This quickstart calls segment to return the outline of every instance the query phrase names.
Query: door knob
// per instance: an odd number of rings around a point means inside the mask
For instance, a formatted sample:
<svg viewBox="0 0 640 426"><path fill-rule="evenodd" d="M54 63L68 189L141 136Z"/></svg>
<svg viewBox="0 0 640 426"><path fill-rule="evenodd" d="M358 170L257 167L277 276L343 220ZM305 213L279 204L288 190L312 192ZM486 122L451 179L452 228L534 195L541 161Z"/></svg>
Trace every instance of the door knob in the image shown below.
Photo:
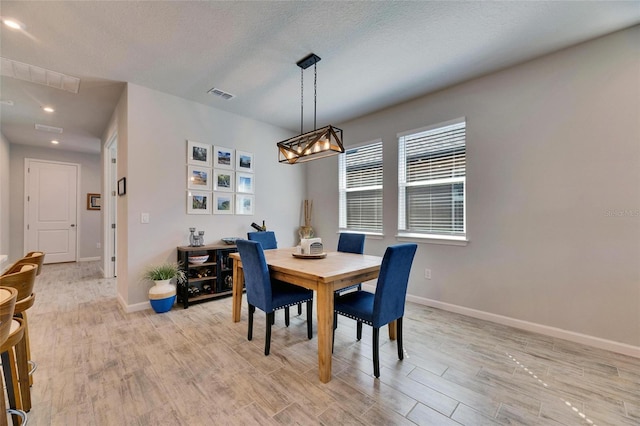
<svg viewBox="0 0 640 426"><path fill-rule="evenodd" d="M75 227L75 224L72 224L69 226L74 227Z"/></svg>

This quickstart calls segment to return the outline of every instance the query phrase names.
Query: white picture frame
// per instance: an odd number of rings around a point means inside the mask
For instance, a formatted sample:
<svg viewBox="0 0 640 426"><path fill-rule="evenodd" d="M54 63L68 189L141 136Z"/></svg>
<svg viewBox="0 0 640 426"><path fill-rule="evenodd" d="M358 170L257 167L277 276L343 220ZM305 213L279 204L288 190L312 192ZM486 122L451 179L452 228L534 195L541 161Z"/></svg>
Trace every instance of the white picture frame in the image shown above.
<svg viewBox="0 0 640 426"><path fill-rule="evenodd" d="M245 193L254 194L254 174L241 172L236 172L236 178L235 182L236 188L236 192L241 193Z"/></svg>
<svg viewBox="0 0 640 426"><path fill-rule="evenodd" d="M213 167L220 169L233 170L235 165L235 151L232 149L220 146L214 146L213 155L212 154L213 163Z"/></svg>
<svg viewBox="0 0 640 426"><path fill-rule="evenodd" d="M226 214L228 215L233 214L234 208L234 195L226 193L214 193L213 214Z"/></svg>
<svg viewBox="0 0 640 426"><path fill-rule="evenodd" d="M254 157L253 153L246 152L237 150L236 153L236 171L252 173L254 172Z"/></svg>
<svg viewBox="0 0 640 426"><path fill-rule="evenodd" d="M211 155L211 145L199 143L191 140L187 140L187 163L190 164L203 167L211 167L212 160Z"/></svg>
<svg viewBox="0 0 640 426"><path fill-rule="evenodd" d="M191 190L187 192L187 214L211 214L212 192L206 191L199 191Z"/></svg>
<svg viewBox="0 0 640 426"><path fill-rule="evenodd" d="M234 192L234 178L235 172L227 170L214 169L213 174L213 187L214 191L229 192Z"/></svg>
<svg viewBox="0 0 640 426"><path fill-rule="evenodd" d="M235 215L254 215L254 195L236 194L236 198Z"/></svg>
<svg viewBox="0 0 640 426"><path fill-rule="evenodd" d="M204 191L210 191L212 188L212 169L210 168L197 166L193 165L188 165L187 188L192 189Z"/></svg>

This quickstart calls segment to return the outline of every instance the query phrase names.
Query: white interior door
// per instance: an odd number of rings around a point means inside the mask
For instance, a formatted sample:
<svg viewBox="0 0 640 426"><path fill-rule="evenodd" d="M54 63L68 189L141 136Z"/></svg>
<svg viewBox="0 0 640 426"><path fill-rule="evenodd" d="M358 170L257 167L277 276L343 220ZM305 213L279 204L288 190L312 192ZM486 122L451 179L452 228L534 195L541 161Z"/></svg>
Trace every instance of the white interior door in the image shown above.
<svg viewBox="0 0 640 426"><path fill-rule="evenodd" d="M52 263L76 261L77 247L77 203L79 164L51 162L31 159L26 159L26 167L25 186L26 190L25 205L25 252L32 251L42 251L46 253L45 263Z"/></svg>

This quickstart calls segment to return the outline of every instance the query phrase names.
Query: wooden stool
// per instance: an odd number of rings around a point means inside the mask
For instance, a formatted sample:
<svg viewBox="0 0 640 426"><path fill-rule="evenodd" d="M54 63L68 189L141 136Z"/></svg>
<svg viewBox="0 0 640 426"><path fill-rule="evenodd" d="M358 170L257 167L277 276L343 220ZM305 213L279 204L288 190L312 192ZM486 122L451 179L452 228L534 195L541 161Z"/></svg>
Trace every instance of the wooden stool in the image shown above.
<svg viewBox="0 0 640 426"><path fill-rule="evenodd" d="M31 400L26 349L25 330L25 324L23 319L17 318L12 318L10 333L6 341L0 347L0 351L2 359L3 372L5 379L7 394L12 414L16 414L22 419L22 423L26 423L26 412L30 411L31 407ZM19 424L14 418L14 425Z"/></svg>
<svg viewBox="0 0 640 426"><path fill-rule="evenodd" d="M27 253L24 257L20 259L11 265L2 275L5 275L11 273L10 271L15 271L18 266L25 264L33 264L37 265L37 274L35 275L40 275L45 255L44 252L37 251L35 252L31 252Z"/></svg>
<svg viewBox="0 0 640 426"><path fill-rule="evenodd" d="M0 287L0 352L11 351L13 347L11 344L15 342L17 344L20 339L20 335L24 333L20 331L20 324L15 325L13 317L15 305L18 294L16 289L8 287ZM19 417L14 419L14 424L26 424L27 418L25 411L14 409L6 410L5 399L4 394L0 396L0 426L7 426L7 413L15 414ZM7 382L7 390L11 406L15 404L15 390L13 385L17 380ZM13 372L11 361L7 361L3 366L3 370L8 368ZM23 364L23 375L26 363ZM22 352L21 348L18 352Z"/></svg>
<svg viewBox="0 0 640 426"><path fill-rule="evenodd" d="M34 366L31 370L31 374L35 369L35 364L30 359L28 324L26 313L27 309L34 305L35 295L33 291L37 269L37 265L31 264L13 265L5 275L0 276L0 286L12 287L18 291L17 300L15 304L14 317L20 320L25 353L25 361L27 364L27 374L20 377L20 382L27 382L27 387L20 392L14 391L14 395L19 395L25 411L29 411L31 406L30 399L30 391L29 387L32 383L31 377L29 371L29 362ZM10 361L9 356L14 352L4 353L4 350L2 355L3 363ZM8 379L6 368L5 370L5 379L9 384L10 376ZM18 382L14 382L14 386L17 390ZM15 365L15 359L11 365ZM17 408L13 404L11 408Z"/></svg>
<svg viewBox="0 0 640 426"><path fill-rule="evenodd" d="M40 275L42 271L42 267L45 256L45 253L40 251L33 251L27 253L25 256L17 261L2 274L6 275L19 270L19 266L26 264L33 264L37 265L37 271L36 276ZM33 385L33 374L38 366L31 360L30 347L30 341L28 333L28 326L26 331L27 335L27 351L30 367L30 384ZM26 321L26 311L23 315Z"/></svg>

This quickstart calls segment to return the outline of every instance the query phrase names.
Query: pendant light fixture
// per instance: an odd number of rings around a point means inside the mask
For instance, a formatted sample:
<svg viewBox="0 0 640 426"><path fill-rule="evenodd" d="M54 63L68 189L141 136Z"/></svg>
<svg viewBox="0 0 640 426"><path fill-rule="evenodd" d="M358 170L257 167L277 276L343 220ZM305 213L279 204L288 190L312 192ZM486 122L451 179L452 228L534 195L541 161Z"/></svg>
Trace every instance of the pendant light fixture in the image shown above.
<svg viewBox="0 0 640 426"><path fill-rule="evenodd" d="M342 140L342 130L331 125L328 125L318 129L316 127L317 82L317 63L321 58L312 53L297 62L297 66L301 68L301 126L300 135L288 139L277 143L278 149L278 161L282 163L295 164L339 154L344 152ZM312 65L314 66L314 130L303 134L303 99L304 77L304 70Z"/></svg>

